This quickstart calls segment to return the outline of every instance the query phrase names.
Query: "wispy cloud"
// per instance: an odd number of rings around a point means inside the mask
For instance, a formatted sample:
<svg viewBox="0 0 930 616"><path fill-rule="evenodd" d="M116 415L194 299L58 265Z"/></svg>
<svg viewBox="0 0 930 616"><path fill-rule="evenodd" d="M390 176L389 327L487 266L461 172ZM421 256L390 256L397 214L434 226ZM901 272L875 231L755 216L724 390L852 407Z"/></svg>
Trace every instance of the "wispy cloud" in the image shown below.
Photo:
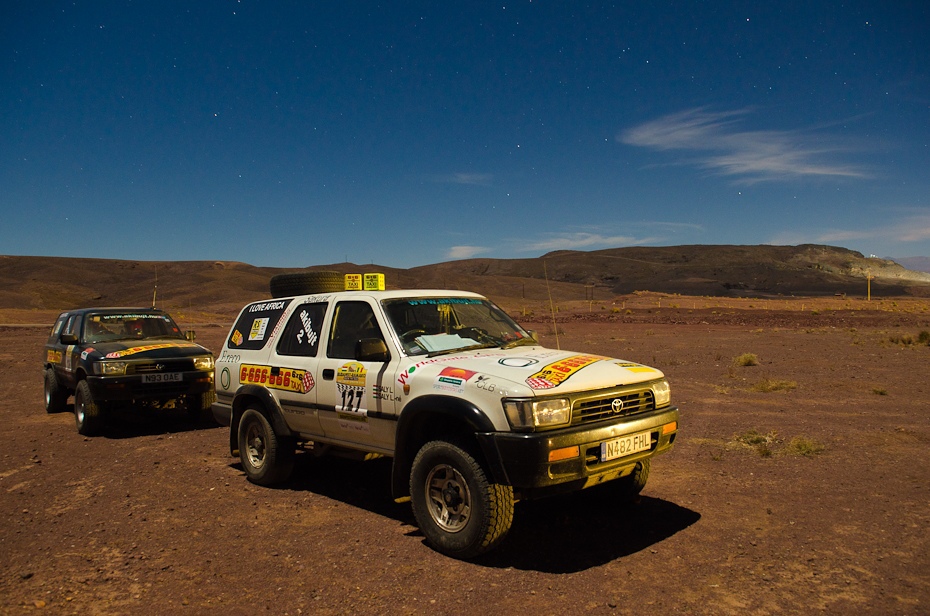
<svg viewBox="0 0 930 616"><path fill-rule="evenodd" d="M620 235L608 236L595 233L580 232L572 233L556 233L548 234L542 239L535 241L531 241L520 246L519 250L525 252L535 251L578 250L597 248L608 248L624 246L648 244L658 240L654 238L637 238L632 236Z"/></svg>
<svg viewBox="0 0 930 616"><path fill-rule="evenodd" d="M447 258L452 259L464 259L471 258L477 255L489 252L492 250L488 247L476 246L465 246L454 246L450 248L447 254Z"/></svg>
<svg viewBox="0 0 930 616"><path fill-rule="evenodd" d="M788 231L782 232L770 240L769 244L780 245L789 245L809 243L832 244L852 241L871 240L884 242L907 243L921 242L930 240L930 212L919 211L882 225L863 230L828 229L817 233L803 233Z"/></svg>
<svg viewBox="0 0 930 616"><path fill-rule="evenodd" d="M440 183L448 183L468 185L490 186L493 180L493 175L486 173L474 173L458 172L449 174L431 176L432 181Z"/></svg>
<svg viewBox="0 0 930 616"><path fill-rule="evenodd" d="M750 114L749 110L711 112L702 107L665 116L626 130L617 135L618 142L663 151L684 151L692 153L690 157L680 162L697 166L747 184L803 177L833 177L866 178L871 176L865 168L841 160L856 150L849 145L814 129L790 131L760 130L740 130L739 126Z"/></svg>

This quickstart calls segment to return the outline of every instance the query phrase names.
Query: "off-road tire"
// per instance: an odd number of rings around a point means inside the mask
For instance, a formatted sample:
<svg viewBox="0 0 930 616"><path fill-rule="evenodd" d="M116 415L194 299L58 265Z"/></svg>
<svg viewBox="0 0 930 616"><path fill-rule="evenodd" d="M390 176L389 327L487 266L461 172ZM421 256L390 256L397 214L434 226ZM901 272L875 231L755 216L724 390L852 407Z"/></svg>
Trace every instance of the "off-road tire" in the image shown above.
<svg viewBox="0 0 930 616"><path fill-rule="evenodd" d="M89 386L84 379L77 384L74 397L74 411L77 430L80 434L87 436L95 436L102 432L104 421L104 412L100 405L94 400Z"/></svg>
<svg viewBox="0 0 930 616"><path fill-rule="evenodd" d="M44 388L45 406L47 413L58 413L64 411L67 405L67 399L69 394L66 388L62 387L58 381L57 375L54 368L47 368L45 372L44 381Z"/></svg>
<svg viewBox="0 0 930 616"><path fill-rule="evenodd" d="M414 459L410 479L410 492L413 512L420 529L432 547L443 554L461 559L473 558L494 548L504 539L512 524L514 500L512 487L491 483L483 466L466 448L446 441L430 441L421 448Z"/></svg>
<svg viewBox="0 0 930 616"><path fill-rule="evenodd" d="M277 298L318 293L332 293L344 291L344 276L341 272L329 271L312 271L310 272L303 272L279 274L272 277L269 284L271 296Z"/></svg>
<svg viewBox="0 0 930 616"><path fill-rule="evenodd" d="M651 459L646 459L638 462L632 473L631 473L612 482L616 497L622 501L629 502L634 501L639 495L646 485L650 473Z"/></svg>
<svg viewBox="0 0 930 616"><path fill-rule="evenodd" d="M194 394L187 394L185 398L185 410L189 418L193 420L198 420L207 414L216 398L214 390L202 393Z"/></svg>
<svg viewBox="0 0 930 616"><path fill-rule="evenodd" d="M296 442L290 437L284 437L277 434L268 420L258 409L250 408L245 411L238 425L237 439L240 459L248 480L258 485L269 486L281 483L290 477L295 462Z"/></svg>

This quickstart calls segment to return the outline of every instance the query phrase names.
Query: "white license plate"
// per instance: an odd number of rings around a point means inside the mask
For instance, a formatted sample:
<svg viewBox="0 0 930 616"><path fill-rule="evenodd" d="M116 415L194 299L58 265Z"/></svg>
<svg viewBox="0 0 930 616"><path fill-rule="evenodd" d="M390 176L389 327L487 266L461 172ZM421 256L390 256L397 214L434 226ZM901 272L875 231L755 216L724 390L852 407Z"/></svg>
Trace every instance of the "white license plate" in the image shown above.
<svg viewBox="0 0 930 616"><path fill-rule="evenodd" d="M142 382L147 384L171 382L179 382L183 380L183 376L182 373L159 373L155 374L145 374L142 378Z"/></svg>
<svg viewBox="0 0 930 616"><path fill-rule="evenodd" d="M651 447L651 432L642 432L601 443L600 456L601 461L608 461L650 449Z"/></svg>

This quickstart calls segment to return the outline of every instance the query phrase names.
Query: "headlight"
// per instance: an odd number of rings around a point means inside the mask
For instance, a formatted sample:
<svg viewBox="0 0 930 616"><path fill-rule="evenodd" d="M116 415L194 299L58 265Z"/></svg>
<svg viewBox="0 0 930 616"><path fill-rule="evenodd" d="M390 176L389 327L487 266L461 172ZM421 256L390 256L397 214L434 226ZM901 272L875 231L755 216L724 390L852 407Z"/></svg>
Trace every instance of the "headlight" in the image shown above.
<svg viewBox="0 0 930 616"><path fill-rule="evenodd" d="M655 400L655 404L657 408L670 404L670 385L665 379L654 384L652 388Z"/></svg>
<svg viewBox="0 0 930 616"><path fill-rule="evenodd" d="M212 356L205 356L201 357L194 357L194 366L195 370L212 370L214 367L214 360Z"/></svg>
<svg viewBox="0 0 930 616"><path fill-rule="evenodd" d="M96 373L99 375L110 376L125 375L127 366L127 362L123 361L102 361L96 363Z"/></svg>
<svg viewBox="0 0 930 616"><path fill-rule="evenodd" d="M516 429L528 429L552 427L569 423L571 419L571 408L570 401L564 397L556 399L532 400L518 400L512 399L503 401L504 410L512 427Z"/></svg>

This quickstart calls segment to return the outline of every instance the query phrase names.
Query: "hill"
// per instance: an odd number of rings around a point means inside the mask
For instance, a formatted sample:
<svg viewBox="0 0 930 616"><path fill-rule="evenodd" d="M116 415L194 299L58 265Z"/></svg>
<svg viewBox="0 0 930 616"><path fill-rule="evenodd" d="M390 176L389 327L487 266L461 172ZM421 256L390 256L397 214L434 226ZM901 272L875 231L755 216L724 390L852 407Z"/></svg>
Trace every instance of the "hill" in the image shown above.
<svg viewBox="0 0 930 616"><path fill-rule="evenodd" d="M151 305L154 296L158 305L174 311L233 313L246 302L268 296L268 280L275 274L288 271L333 270L345 273L384 272L389 288L448 288L477 291L500 301L507 299L545 300L600 299L642 291L704 296L757 297L782 296L866 295L867 276L871 275L871 294L878 296L930 296L930 274L911 271L888 259L865 258L860 253L837 247L807 245L799 246L714 246L634 247L592 251L561 251L530 259L469 259L405 269L347 263L326 264L305 268L270 268L229 261L191 261L157 262L77 258L0 256L0 309L59 310L82 305Z"/></svg>

